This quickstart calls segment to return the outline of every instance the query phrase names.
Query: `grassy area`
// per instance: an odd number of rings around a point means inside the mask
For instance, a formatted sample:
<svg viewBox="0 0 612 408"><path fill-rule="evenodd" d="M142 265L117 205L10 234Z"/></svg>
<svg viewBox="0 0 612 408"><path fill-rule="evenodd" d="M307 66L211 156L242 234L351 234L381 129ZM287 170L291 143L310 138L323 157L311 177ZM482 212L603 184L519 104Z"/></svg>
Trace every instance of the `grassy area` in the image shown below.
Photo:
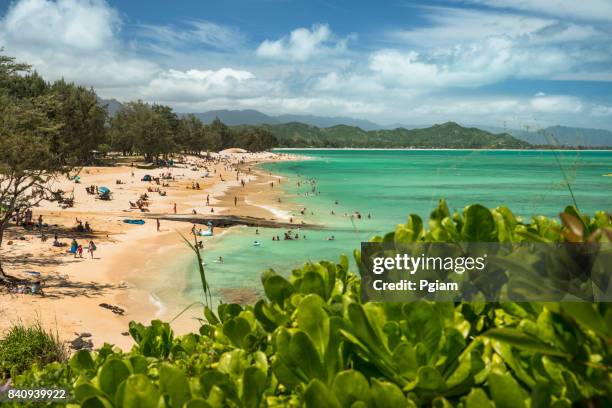
<svg viewBox="0 0 612 408"><path fill-rule="evenodd" d="M62 362L66 360L68 354L66 348L59 339L57 335L47 331L39 323L29 326L19 323L12 327L0 341L0 379L15 376L28 369L34 364L44 365L54 362Z"/></svg>

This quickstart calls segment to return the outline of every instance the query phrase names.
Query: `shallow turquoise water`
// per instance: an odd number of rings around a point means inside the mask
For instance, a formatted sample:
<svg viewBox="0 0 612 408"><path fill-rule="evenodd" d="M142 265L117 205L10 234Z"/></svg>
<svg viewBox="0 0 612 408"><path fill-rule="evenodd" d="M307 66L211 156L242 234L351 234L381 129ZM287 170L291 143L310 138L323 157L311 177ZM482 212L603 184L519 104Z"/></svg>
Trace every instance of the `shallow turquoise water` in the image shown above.
<svg viewBox="0 0 612 408"><path fill-rule="evenodd" d="M426 151L406 150L402 151L328 150L291 150L290 153L310 156L313 160L273 163L265 166L272 172L290 177L282 186L290 195L288 204L299 216L299 210L306 206L306 220L326 225L325 231L301 231L308 238L297 241L271 241L273 235L282 235L283 231L261 229L258 237L252 228L239 228L209 242L206 246L207 274L217 297L223 297L219 290L230 288L250 288L259 292L261 285L259 279L262 271L269 267L287 275L292 268L308 260L335 259L342 253L350 254L360 243L374 235L390 231L399 223L403 223L410 212L426 217L441 198L445 198L451 210L460 210L467 204L478 203L491 207L506 204L518 215L526 217L537 214L554 216L572 201L563 173L570 182L579 208L588 213L598 210L612 211L612 177L603 177L612 172L612 152L596 151ZM197 273L193 273L193 284L185 295L189 298L200 298L200 290ZM343 215L359 211L363 217L360 221ZM316 194L312 194L310 180L316 180ZM220 256L226 260L222 265L211 261ZM261 246L253 246L254 239L262 242ZM336 236L334 241L326 240L331 235Z"/></svg>

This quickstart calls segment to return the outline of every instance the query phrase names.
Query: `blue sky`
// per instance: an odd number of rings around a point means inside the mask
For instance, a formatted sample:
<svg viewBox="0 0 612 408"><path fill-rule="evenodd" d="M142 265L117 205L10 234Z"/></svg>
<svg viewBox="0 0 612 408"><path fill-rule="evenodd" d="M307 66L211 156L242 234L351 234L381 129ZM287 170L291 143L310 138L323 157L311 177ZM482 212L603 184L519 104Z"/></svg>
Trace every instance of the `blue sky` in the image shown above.
<svg viewBox="0 0 612 408"><path fill-rule="evenodd" d="M612 0L468 0L422 1L242 0L208 1L0 0L0 43L7 53L29 63L50 79L63 78L94 87L101 96L122 101L138 99L167 104L184 113L217 109L257 109L269 114L292 113L365 118L380 123L429 124L451 120L463 123L518 127L559 124L612 129Z"/></svg>

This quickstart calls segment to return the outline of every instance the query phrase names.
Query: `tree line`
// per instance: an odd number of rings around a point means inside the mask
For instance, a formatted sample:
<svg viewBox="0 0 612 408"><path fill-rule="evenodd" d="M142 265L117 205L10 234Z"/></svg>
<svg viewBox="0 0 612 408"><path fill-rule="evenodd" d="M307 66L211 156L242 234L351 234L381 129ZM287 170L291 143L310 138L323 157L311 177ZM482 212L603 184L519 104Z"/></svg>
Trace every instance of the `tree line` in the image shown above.
<svg viewBox="0 0 612 408"><path fill-rule="evenodd" d="M276 137L268 130L263 128L250 128L236 129L228 127L217 118L211 124L206 125L196 116L192 114L180 116L167 106L156 104L148 104L142 101L134 101L123 105L122 109L113 117L109 121L107 142L100 146L102 151L119 151L126 155L137 154L143 155L147 161L153 161L177 152L199 154L204 151L218 151L232 147L242 148L249 151L261 151L270 149L278 144Z"/></svg>

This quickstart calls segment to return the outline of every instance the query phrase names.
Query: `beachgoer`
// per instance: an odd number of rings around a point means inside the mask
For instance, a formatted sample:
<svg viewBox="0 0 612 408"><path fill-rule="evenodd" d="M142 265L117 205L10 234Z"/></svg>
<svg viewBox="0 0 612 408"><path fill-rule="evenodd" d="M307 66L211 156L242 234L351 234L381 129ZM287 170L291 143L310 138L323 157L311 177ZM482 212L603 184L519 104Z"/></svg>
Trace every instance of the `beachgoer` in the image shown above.
<svg viewBox="0 0 612 408"><path fill-rule="evenodd" d="M218 263L224 263L223 257L221 256L219 256L218 261Z"/></svg>
<svg viewBox="0 0 612 408"><path fill-rule="evenodd" d="M82 245L78 245L77 252L79 258L82 258L83 256L83 249ZM76 255L75 256L76 258Z"/></svg>
<svg viewBox="0 0 612 408"><path fill-rule="evenodd" d="M259 235L259 230L256 228L255 234L258 235Z"/></svg>
<svg viewBox="0 0 612 408"><path fill-rule="evenodd" d="M177 214L177 206L175 202L173 205L173 208L174 214Z"/></svg>
<svg viewBox="0 0 612 408"><path fill-rule="evenodd" d="M160 229L160 222L159 218L156 219L156 224L157 230L159 233Z"/></svg>
<svg viewBox="0 0 612 408"><path fill-rule="evenodd" d="M206 206L209 206L209 196L207 193L206 202Z"/></svg>
<svg viewBox="0 0 612 408"><path fill-rule="evenodd" d="M237 198L235 195L234 200L234 205L237 206Z"/></svg>
<svg viewBox="0 0 612 408"><path fill-rule="evenodd" d="M90 240L88 248L88 252L90 253L92 260L94 257L94 252L97 248L94 242Z"/></svg>

